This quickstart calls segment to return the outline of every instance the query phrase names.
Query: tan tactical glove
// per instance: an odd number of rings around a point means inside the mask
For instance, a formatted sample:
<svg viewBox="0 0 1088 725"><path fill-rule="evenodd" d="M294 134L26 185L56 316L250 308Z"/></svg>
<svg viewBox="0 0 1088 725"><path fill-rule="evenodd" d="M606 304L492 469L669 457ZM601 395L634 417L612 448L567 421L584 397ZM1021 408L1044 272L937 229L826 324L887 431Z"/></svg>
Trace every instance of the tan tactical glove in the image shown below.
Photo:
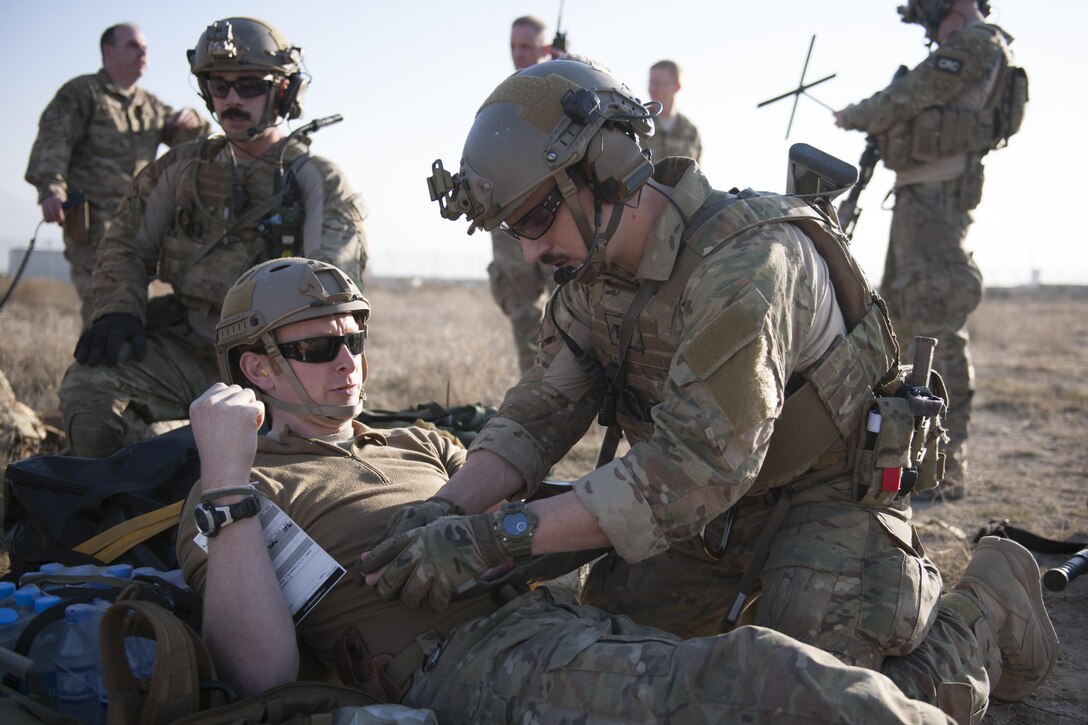
<svg viewBox="0 0 1088 725"><path fill-rule="evenodd" d="M453 516L440 518L421 528L417 528L385 541L372 551L359 567L364 576L388 566L374 587L381 598L390 599L399 593L402 602L411 609L419 609L424 603L435 611L444 611L452 595L461 591L490 570L507 562L511 556L496 530L493 514L481 514L473 516Z"/></svg>

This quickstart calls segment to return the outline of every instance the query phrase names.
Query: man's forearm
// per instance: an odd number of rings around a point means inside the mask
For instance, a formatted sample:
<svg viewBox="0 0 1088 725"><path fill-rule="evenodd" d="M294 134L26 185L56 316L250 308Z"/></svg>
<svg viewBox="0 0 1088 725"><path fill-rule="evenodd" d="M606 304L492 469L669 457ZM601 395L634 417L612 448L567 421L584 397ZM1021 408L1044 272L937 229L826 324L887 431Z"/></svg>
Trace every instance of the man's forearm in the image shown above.
<svg viewBox="0 0 1088 725"><path fill-rule="evenodd" d="M573 492L560 495L532 502L528 507L538 518L538 525L533 537L532 550L533 555L586 550L610 546L609 538L600 527L594 515L582 504Z"/></svg>
<svg viewBox="0 0 1088 725"><path fill-rule="evenodd" d="M499 455L487 450L477 450L467 457L464 466L435 494L456 503L468 514L480 513L509 498L527 484L519 470Z"/></svg>
<svg viewBox="0 0 1088 725"><path fill-rule="evenodd" d="M299 659L294 626L270 561L258 517L241 520L223 528L219 534L210 540L204 601L204 619L203 636L220 676L236 687L239 697L246 697L297 679ZM229 503L233 499L223 499L222 503Z"/></svg>

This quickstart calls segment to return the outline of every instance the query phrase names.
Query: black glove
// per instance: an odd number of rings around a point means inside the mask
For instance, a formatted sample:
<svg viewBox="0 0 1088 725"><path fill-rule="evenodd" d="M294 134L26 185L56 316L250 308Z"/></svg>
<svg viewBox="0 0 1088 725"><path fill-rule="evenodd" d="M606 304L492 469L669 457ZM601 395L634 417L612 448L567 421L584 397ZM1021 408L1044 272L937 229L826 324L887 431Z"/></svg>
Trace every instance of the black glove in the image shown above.
<svg viewBox="0 0 1088 725"><path fill-rule="evenodd" d="M146 354L147 340L143 324L135 316L125 313L111 313L98 318L80 337L73 356L79 363L97 367L104 359L107 366L115 366L118 362L120 346L127 340L132 343L132 355L135 360L142 360Z"/></svg>

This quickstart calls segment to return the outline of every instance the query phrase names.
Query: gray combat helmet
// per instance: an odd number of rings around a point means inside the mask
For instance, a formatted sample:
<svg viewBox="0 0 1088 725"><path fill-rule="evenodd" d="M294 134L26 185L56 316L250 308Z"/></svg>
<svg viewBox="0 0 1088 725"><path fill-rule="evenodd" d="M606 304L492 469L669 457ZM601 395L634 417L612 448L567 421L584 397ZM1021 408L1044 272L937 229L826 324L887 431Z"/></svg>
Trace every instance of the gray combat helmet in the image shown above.
<svg viewBox="0 0 1088 725"><path fill-rule="evenodd" d="M465 144L459 172L452 176L436 160L429 183L432 200L439 201L443 217L454 220L464 214L471 223L469 229L494 230L538 188L554 179L573 211L579 209L571 176L576 170L599 198L610 203L628 199L652 176L652 167L636 140L653 134L653 112L602 66L590 60L576 57L537 64L511 75L496 88L479 109ZM589 243L588 220L576 212L574 217Z"/></svg>
<svg viewBox="0 0 1088 725"><path fill-rule="evenodd" d="M362 401L356 406L337 406L319 405L310 397L279 350L272 332L293 322L346 313L354 314L361 329L365 332L371 306L354 282L340 269L325 262L297 257L267 260L243 273L226 294L216 332L216 354L221 378L225 383L252 387L238 365L242 353L248 350L267 354L282 371L305 405L295 405L264 397L266 403L275 408L337 420L358 415L362 408Z"/></svg>
<svg viewBox="0 0 1088 725"><path fill-rule="evenodd" d="M949 13L955 0L908 0L906 5L898 7L897 11L901 17L902 22L910 24L919 24L925 28L927 39L932 42L936 42L937 29ZM982 15L987 17L990 11L988 0L979 0L977 4Z"/></svg>
<svg viewBox="0 0 1088 725"><path fill-rule="evenodd" d="M283 118L294 119L302 115L301 100L309 81L301 71L303 52L301 48L290 44L285 36L269 24L257 19L245 17L233 17L213 22L201 35L195 48L187 51L191 72L197 77L200 93L210 111L214 113L211 96L206 86L207 76L213 72L255 72L263 74L271 73L275 79L288 78L287 87L270 95L270 109Z"/></svg>

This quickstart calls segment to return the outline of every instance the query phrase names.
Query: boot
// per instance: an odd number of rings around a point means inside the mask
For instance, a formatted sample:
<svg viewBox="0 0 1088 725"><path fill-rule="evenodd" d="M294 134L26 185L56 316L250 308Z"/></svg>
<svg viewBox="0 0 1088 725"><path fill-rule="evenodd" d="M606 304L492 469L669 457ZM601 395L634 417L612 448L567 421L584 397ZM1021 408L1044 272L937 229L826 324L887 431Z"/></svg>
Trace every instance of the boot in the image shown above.
<svg viewBox="0 0 1088 725"><path fill-rule="evenodd" d="M1008 539L988 536L981 539L960 581L941 601L961 614L974 631L979 643L991 684L991 698L1007 701L1018 701L1030 694L1049 675L1059 653L1057 636L1043 604L1038 564L1026 548Z"/></svg>

